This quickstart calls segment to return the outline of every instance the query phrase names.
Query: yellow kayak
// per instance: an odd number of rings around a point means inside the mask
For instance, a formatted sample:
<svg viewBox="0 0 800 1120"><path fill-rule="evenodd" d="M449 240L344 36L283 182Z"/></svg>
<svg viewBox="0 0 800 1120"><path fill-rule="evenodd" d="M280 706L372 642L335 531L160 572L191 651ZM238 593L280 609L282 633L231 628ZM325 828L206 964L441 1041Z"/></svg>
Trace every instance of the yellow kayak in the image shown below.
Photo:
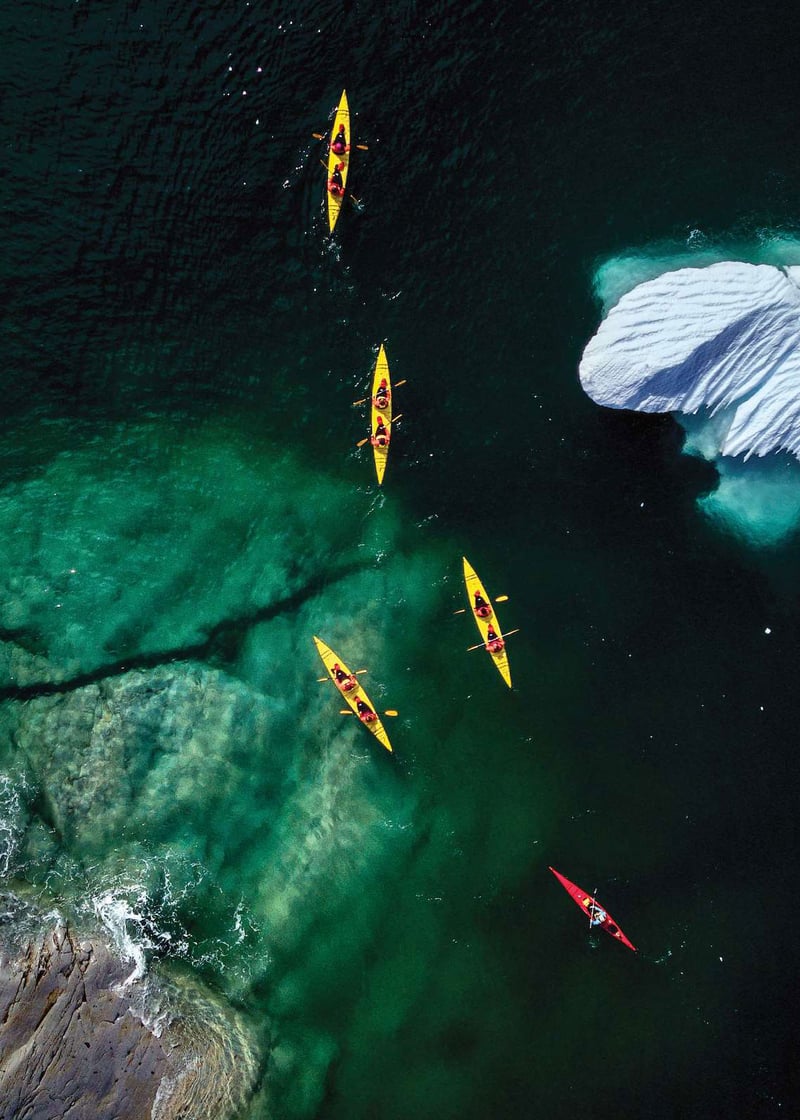
<svg viewBox="0 0 800 1120"><path fill-rule="evenodd" d="M358 717L359 713L358 701L365 704L375 713L376 719L371 722L364 722L364 726L371 732L388 751L393 752L386 732L374 707L358 681L341 659L320 639L314 635L314 641L320 656L331 679L336 686L337 690L353 711ZM339 687L333 665L338 665L340 669L346 676L356 682L354 687L348 692Z"/></svg>
<svg viewBox="0 0 800 1120"><path fill-rule="evenodd" d="M388 458L389 444L391 437L392 405L390 373L383 343L381 344L376 364L372 383L371 400L371 421L370 428L371 436L375 437L380 422L382 421L386 436L386 444L382 446L373 444L373 451L378 484L382 484ZM381 382L385 378L386 388L387 407L383 409L377 409L375 402L381 388Z"/></svg>
<svg viewBox="0 0 800 1120"><path fill-rule="evenodd" d="M491 599L474 570L466 558L462 558L464 575L468 602L468 609L475 620L480 633L482 642L486 644L489 627L492 626L496 634L502 634L502 629L496 615L495 607ZM494 664L509 688L512 686L510 670L507 654L505 648L498 652L489 652ZM491 612L485 617L481 617L476 613L475 602L476 591Z"/></svg>
<svg viewBox="0 0 800 1120"><path fill-rule="evenodd" d="M338 133L340 125L344 124L347 142L352 148L352 140L349 109L346 91L343 90L333 123L331 134L330 146ZM327 178L330 179L337 165L341 165L341 175L343 184L345 188L349 169L350 151L337 156L329 146ZM335 196L328 191L326 186L329 228L332 233L340 214L345 195Z"/></svg>

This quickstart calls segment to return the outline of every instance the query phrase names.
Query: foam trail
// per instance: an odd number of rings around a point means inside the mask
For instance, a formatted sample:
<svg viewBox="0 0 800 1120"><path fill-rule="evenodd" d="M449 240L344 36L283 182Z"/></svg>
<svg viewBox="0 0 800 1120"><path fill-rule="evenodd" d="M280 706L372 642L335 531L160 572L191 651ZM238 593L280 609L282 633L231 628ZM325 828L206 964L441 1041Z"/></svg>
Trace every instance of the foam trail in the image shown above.
<svg viewBox="0 0 800 1120"><path fill-rule="evenodd" d="M139 933L139 938L132 936L129 926L133 925L140 932L144 923L143 909L135 909L118 889L109 889L92 899L94 913L108 933L121 956L134 964L134 969L120 986L123 990L130 984L143 978L146 972L145 950L153 947L153 942ZM139 892L139 902L144 905L147 896Z"/></svg>

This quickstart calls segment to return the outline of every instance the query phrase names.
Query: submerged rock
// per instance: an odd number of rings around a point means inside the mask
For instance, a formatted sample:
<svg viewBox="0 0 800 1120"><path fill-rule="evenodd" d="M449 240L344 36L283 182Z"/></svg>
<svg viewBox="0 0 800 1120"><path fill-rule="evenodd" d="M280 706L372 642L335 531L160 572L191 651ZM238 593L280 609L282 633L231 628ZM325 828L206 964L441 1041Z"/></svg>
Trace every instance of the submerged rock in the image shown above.
<svg viewBox="0 0 800 1120"><path fill-rule="evenodd" d="M54 914L38 915L13 895L4 895L0 925L0 1120L59 1120L67 1115L73 1120L224 1120L235 1115L246 1101L255 1083L258 1064L254 1041L242 1018L192 980L191 985L162 977L130 978L130 963L120 958L98 936L79 936Z"/></svg>
<svg viewBox="0 0 800 1120"><path fill-rule="evenodd" d="M0 641L14 642L14 648L0 658L0 687L26 686L37 681L71 681L139 659L164 663L178 656L210 656L221 620L250 624L264 615L280 614L313 593L320 568L360 562L355 544L363 514L360 503L348 502L349 487L309 469L281 447L255 446L225 425L180 431L170 424L110 426L90 433L73 431L68 450L61 450L22 478L0 485ZM238 637L230 626L222 638Z"/></svg>
<svg viewBox="0 0 800 1120"><path fill-rule="evenodd" d="M110 850L126 836L171 839L185 827L182 811L191 815L200 791L204 791L207 816L209 800L232 800L267 739L269 712L266 700L244 684L222 672L186 662L163 669L134 671L59 695L26 703L15 738L38 784L51 823L67 848L84 859ZM264 772L269 769L266 758L261 760Z"/></svg>

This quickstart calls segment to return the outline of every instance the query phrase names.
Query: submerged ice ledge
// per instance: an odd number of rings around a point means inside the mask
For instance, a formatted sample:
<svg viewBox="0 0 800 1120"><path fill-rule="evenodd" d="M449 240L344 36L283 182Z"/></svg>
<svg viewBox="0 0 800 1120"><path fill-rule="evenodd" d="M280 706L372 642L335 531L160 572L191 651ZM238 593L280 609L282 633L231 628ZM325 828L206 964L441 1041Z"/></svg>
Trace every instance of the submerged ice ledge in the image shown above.
<svg viewBox="0 0 800 1120"><path fill-rule="evenodd" d="M800 458L800 268L722 261L703 268L683 267L640 284L619 299L586 347L578 370L583 388L594 401L605 406L649 412L707 413L714 417L703 442L705 457L765 455L783 449Z"/></svg>

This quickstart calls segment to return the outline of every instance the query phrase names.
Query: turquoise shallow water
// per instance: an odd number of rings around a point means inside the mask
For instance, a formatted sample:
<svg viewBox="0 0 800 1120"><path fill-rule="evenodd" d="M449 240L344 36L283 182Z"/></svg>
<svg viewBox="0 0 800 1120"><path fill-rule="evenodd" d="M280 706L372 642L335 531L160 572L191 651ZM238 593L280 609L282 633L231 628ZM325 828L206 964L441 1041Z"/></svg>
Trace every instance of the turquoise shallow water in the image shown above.
<svg viewBox="0 0 800 1120"><path fill-rule="evenodd" d="M633 250L659 259L709 242L738 254L797 228L800 165L794 141L797 31L789 17L712 4L700 12L658 2L611 14L581 3L501 10L496 5L248 4L176 10L132 2L2 9L3 41L11 45L4 98L4 411L0 466L3 822L0 865L102 920L147 957L184 962L250 1012L269 1044L257 1117L742 1116L782 1116L796 1108L793 924L783 891L796 879L796 539L764 551L723 533L696 504L715 483L712 467L679 454L682 435L672 419L603 413L581 394L575 368L601 314L594 287L603 265ZM367 152L354 161L352 187L364 207L348 207L333 242L326 237L316 142L344 84ZM395 709L392 759L337 714L310 637L316 632L358 666L378 706ZM363 395L379 341L385 338L403 413L383 493L374 486L354 400ZM460 556L466 554L504 605L515 687L510 694L472 645L475 629L461 616ZM547 870L549 863L600 896L640 950L638 958L588 931Z"/></svg>

